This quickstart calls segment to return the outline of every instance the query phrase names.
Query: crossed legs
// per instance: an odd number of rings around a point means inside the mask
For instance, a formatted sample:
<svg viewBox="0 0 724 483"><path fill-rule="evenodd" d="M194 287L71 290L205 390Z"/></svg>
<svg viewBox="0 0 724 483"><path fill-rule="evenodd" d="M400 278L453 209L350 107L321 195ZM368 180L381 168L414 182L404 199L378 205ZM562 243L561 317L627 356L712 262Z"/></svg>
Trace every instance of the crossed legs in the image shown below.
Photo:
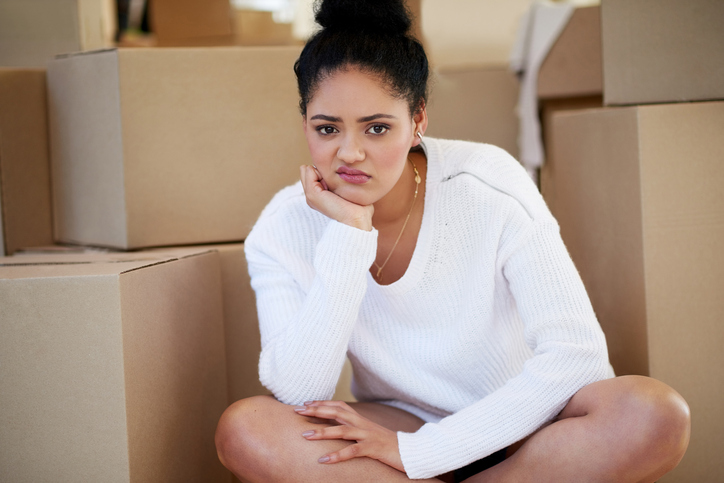
<svg viewBox="0 0 724 483"><path fill-rule="evenodd" d="M500 482L591 481L652 482L675 467L683 456L689 441L690 421L688 406L679 394L662 382L639 376L626 376L595 383L585 387L576 394L553 423L544 427L510 450L507 460L465 481L469 483ZM331 465L317 464L317 458L351 443L343 441L308 441L300 435L305 431L326 423L296 414L291 406L284 405L269 397L262 396L238 401L229 407L220 420L216 435L217 449L222 463L239 477L252 482L311 482L342 481L346 483L409 481L406 475L375 460L360 458ZM353 409L369 419L395 431L414 432L423 424L422 420L404 411L379 404L355 403Z"/></svg>

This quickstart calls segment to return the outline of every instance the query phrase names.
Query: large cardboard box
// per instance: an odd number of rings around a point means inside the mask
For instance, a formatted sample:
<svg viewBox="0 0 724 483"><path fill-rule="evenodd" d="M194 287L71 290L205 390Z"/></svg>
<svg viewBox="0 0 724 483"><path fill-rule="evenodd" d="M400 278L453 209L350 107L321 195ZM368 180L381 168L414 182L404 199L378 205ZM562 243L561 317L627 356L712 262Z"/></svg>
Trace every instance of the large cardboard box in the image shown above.
<svg viewBox="0 0 724 483"><path fill-rule="evenodd" d="M259 381L258 366L261 347L259 328L254 291L251 287L243 244L208 245L207 248L218 251L220 259L224 314L225 340L228 381L229 404L243 398L270 393ZM347 359L333 399L355 401L354 397L351 393L351 382L352 374L351 365ZM183 248L149 250L166 254L182 253L189 249Z"/></svg>
<svg viewBox="0 0 724 483"><path fill-rule="evenodd" d="M603 87L600 6L576 8L568 22L541 65L537 80L537 93L539 99L555 99L575 97L585 97L601 95Z"/></svg>
<svg viewBox="0 0 724 483"><path fill-rule="evenodd" d="M724 99L724 33L724 3L720 0L603 0L601 8L603 44L604 100L607 105L618 105Z"/></svg>
<svg viewBox="0 0 724 483"><path fill-rule="evenodd" d="M236 45L257 46L290 45L295 44L291 23L280 23L275 21L272 12L264 11L240 9L234 9L233 13L234 17L234 29L235 41Z"/></svg>
<svg viewBox="0 0 724 483"><path fill-rule="evenodd" d="M232 8L229 0L148 0L150 24L159 46L205 46L234 45Z"/></svg>
<svg viewBox="0 0 724 483"><path fill-rule="evenodd" d="M117 28L116 5L113 0L0 0L0 66L27 67L45 67L47 62L56 54L112 47Z"/></svg>
<svg viewBox="0 0 724 483"><path fill-rule="evenodd" d="M429 126L426 135L441 138L458 139L493 144L505 149L513 155L517 157L518 119L515 111L518 100L519 83L514 74L504 65L479 65L442 68L435 72L428 106Z"/></svg>
<svg viewBox="0 0 724 483"><path fill-rule="evenodd" d="M618 374L646 374L670 384L684 396L691 407L693 427L690 448L678 468L660 481L719 481L724 473L724 461L720 458L724 419L720 404L724 397L724 356L721 349L724 338L724 253L724 199L721 194L724 183L724 102L714 102L599 109L554 114L552 122L553 149L556 173L556 205L562 236L581 274L607 338L612 364Z"/></svg>
<svg viewBox="0 0 724 483"><path fill-rule="evenodd" d="M214 443L215 426L227 403L220 273L217 252L189 248L183 257L144 253L102 254L19 255L0 259L0 388L0 481L115 481L138 482L177 481L230 482L230 475L217 459Z"/></svg>
<svg viewBox="0 0 724 483"><path fill-rule="evenodd" d="M44 70L0 68L0 256L13 253L21 247L42 245L52 243L52 227L46 93L46 75Z"/></svg>
<svg viewBox="0 0 724 483"><path fill-rule="evenodd" d="M120 49L68 56L54 60L48 67L49 118L56 241L127 249L145 247L243 241L261 211L277 190L298 180L300 164L311 164L301 124L293 65L300 51L299 47L197 48Z"/></svg>

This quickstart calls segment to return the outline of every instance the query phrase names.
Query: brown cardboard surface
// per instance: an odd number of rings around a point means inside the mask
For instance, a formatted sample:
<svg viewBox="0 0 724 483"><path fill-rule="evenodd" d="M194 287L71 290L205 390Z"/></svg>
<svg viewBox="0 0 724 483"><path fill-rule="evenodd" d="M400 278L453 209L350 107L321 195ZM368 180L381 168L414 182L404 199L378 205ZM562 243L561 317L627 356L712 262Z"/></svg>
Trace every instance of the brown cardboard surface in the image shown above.
<svg viewBox="0 0 724 483"><path fill-rule="evenodd" d="M46 95L46 75L44 70L0 68L0 238L1 255L14 253L19 247L52 243L52 221L50 191L50 165L49 161Z"/></svg>
<svg viewBox="0 0 724 483"><path fill-rule="evenodd" d="M412 35L417 39L425 46L426 43L422 29L422 5L421 7L422 0L404 0L411 15L413 24L412 27Z"/></svg>
<svg viewBox="0 0 724 483"><path fill-rule="evenodd" d="M218 251L221 271L223 302L226 357L226 367L228 379L229 404L243 398L270 393L259 383L258 370L258 363L260 351L260 338L254 293L251 286L242 243L230 244L208 245L203 248ZM159 253L176 256L189 248L164 248L137 252L141 254L152 254Z"/></svg>
<svg viewBox="0 0 724 483"><path fill-rule="evenodd" d="M270 393L259 381L258 364L261 347L255 296L251 287L243 244L234 244L230 245L216 245L220 255L222 279L226 337L227 371L229 375L229 402L256 395Z"/></svg>
<svg viewBox="0 0 724 483"><path fill-rule="evenodd" d="M198 46L233 45L232 10L229 0L149 0L149 12L150 22L159 46Z"/></svg>
<svg viewBox="0 0 724 483"><path fill-rule="evenodd" d="M651 106L639 111L642 176L642 199L644 236L649 247L644 253L646 272L646 297L651 376L661 379L675 387L689 402L692 412L692 441L687 455L675 472L659 481L714 481L724 475L724 462L720 459L724 420L720 409L724 397L724 359L721 349L724 338L722 319L724 312L724 259L722 252L724 236L724 199L721 194L724 183L724 101L681 105L677 109L666 106Z"/></svg>
<svg viewBox="0 0 724 483"><path fill-rule="evenodd" d="M601 95L603 89L602 68L602 59L600 6L577 8L540 67L537 82L538 97L544 99L585 96Z"/></svg>
<svg viewBox="0 0 724 483"><path fill-rule="evenodd" d="M724 126L724 102L711 102L600 109L553 115L552 125L558 178L555 184L561 233L582 276L606 336L614 368L619 374L634 373L649 375L670 384L684 396L692 410L692 440L681 465L660 481L716 481L724 471L724 465L718 455L724 423L719 404L724 396L724 380L720 374L724 361L720 348L724 335L721 319L724 312L724 259L721 255L721 241L724 237L724 204L720 191L724 178L724 139L720 136Z"/></svg>
<svg viewBox="0 0 724 483"><path fill-rule="evenodd" d="M298 108L298 100L292 67L300 51L299 47L227 48L113 50L58 59L49 65L49 88L54 198L56 210L56 239L66 242L114 247L122 249L244 240L259 213L277 190L298 180L298 165L310 163Z"/></svg>
<svg viewBox="0 0 724 483"><path fill-rule="evenodd" d="M429 125L426 135L442 138L457 139L494 144L517 156L518 119L515 110L518 100L519 84L515 76L503 65L498 66L469 66L451 67L439 70L435 75L428 105Z"/></svg>
<svg viewBox="0 0 724 483"><path fill-rule="evenodd" d="M552 193L555 200L555 215L561 227L561 234L582 277L607 339L611 361L617 375L649 373L646 315L640 187L640 170L638 162L638 129L636 110L584 111L579 114L562 112L553 115L550 126L552 143L549 148L553 155L549 175L554 181L554 186L547 185L544 191L547 202Z"/></svg>
<svg viewBox="0 0 724 483"><path fill-rule="evenodd" d="M92 242L97 245L110 246L127 239L126 195L124 191L123 144L121 119L117 112L120 101L119 68L115 51L105 51L87 55L80 55L51 62L48 74L48 109L51 152L54 235L57 240L73 242Z"/></svg>
<svg viewBox="0 0 724 483"><path fill-rule="evenodd" d="M29 67L44 67L54 55L72 52L110 47L113 43L116 27L116 13L114 0L0 0L0 66Z"/></svg>
<svg viewBox="0 0 724 483"><path fill-rule="evenodd" d="M724 24L724 3L719 0L604 0L602 6L604 100L607 105L616 105L724 99L724 36L721 29Z"/></svg>
<svg viewBox="0 0 724 483"><path fill-rule="evenodd" d="M0 258L1 356L0 429L0 481L159 481L170 476L173 481L229 481L230 476L217 460L213 440L216 423L227 402L218 254L200 248L182 259L159 254L152 260L133 261L133 254L118 254L106 261L91 256L88 262L66 260L64 254L33 255Z"/></svg>
<svg viewBox="0 0 724 483"><path fill-rule="evenodd" d="M556 153L552 146L555 141L551 128L553 116L559 112L603 107L602 95L596 96L576 97L542 100L539 104L541 123L541 131L545 152L545 162L540 170L540 189L549 208L555 217L557 213L556 198L557 191L555 184L560 178L555 157ZM563 165L561 169L568 169Z"/></svg>
<svg viewBox="0 0 724 483"><path fill-rule="evenodd" d="M218 461L214 440L215 429L221 414L227 406L227 392L220 274L217 254L210 253L183 259L183 263L164 263L151 270L136 270L128 273L120 279L121 311L126 321L123 325L123 347L125 362L126 397L131 481L228 481L229 473Z"/></svg>
<svg viewBox="0 0 724 483"><path fill-rule="evenodd" d="M225 340L229 398L230 404L240 399L271 393L260 384L258 373L258 364L261 347L255 296L250 284L250 279L242 244L218 244L203 247L219 252L221 269L224 312ZM334 399L349 401L355 400L351 393L351 381L352 375L351 364L347 361L343 369ZM189 248L164 248L162 249L141 251L135 253L144 254L161 253L176 256Z"/></svg>
<svg viewBox="0 0 724 483"><path fill-rule="evenodd" d="M251 10L236 9L233 11L234 21L234 26L235 44L240 45L255 46L293 45L295 42L292 32L292 23L278 23L274 21L272 12Z"/></svg>

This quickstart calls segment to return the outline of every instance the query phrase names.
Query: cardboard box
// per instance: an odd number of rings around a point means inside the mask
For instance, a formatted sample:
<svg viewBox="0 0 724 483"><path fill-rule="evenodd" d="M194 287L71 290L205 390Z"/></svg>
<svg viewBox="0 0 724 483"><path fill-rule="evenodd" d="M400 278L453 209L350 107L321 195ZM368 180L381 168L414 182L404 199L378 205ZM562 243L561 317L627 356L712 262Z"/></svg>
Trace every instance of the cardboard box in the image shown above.
<svg viewBox="0 0 724 483"><path fill-rule="evenodd" d="M117 30L116 5L113 0L0 0L0 66L27 67L45 67L47 62L58 54L111 47Z"/></svg>
<svg viewBox="0 0 724 483"><path fill-rule="evenodd" d="M600 14L600 6L577 8L573 14L541 65L537 80L537 92L539 99L547 99L596 96L602 94L603 87Z"/></svg>
<svg viewBox="0 0 724 483"><path fill-rule="evenodd" d="M602 5L604 100L607 105L618 105L724 99L724 35L722 31L724 24L724 2L716 0L603 0Z"/></svg>
<svg viewBox="0 0 724 483"><path fill-rule="evenodd" d="M301 124L293 65L301 49L296 47L242 48L244 47L180 49L120 49L68 56L54 60L48 68L49 113L56 241L129 249L134 248L239 241L244 239L264 206L279 189L298 180L300 164L311 164Z"/></svg>
<svg viewBox="0 0 724 483"><path fill-rule="evenodd" d="M0 259L0 330L4 336L0 340L0 435L0 481L230 481L230 474L218 461L214 444L215 426L227 403L220 275L218 253L191 248L178 258L148 253L101 254L21 255Z"/></svg>
<svg viewBox="0 0 724 483"><path fill-rule="evenodd" d="M722 343L724 339L724 257L722 251L724 236L724 199L721 194L724 183L724 102L711 102L600 109L555 114L552 123L556 171L556 205L562 236L581 274L607 338L612 364L618 374L646 374L670 384L686 398L692 411L692 437L690 447L679 467L660 481L717 481L724 472L724 462L719 458L724 427L724 416L720 409L724 394Z"/></svg>
<svg viewBox="0 0 724 483"><path fill-rule="evenodd" d="M227 362L229 404L243 398L270 393L259 381L258 365L261 347L258 318L256 308L255 293L251 287L243 244L224 244L222 245L210 245L205 248L218 251L220 259L224 313L225 338ZM346 361L334 398L346 401L356 401L351 392L352 371L350 362ZM185 248L159 249L158 252L171 255L185 252Z"/></svg>
<svg viewBox="0 0 724 483"><path fill-rule="evenodd" d="M293 45L295 42L292 32L292 23L279 23L274 20L272 12L240 9L234 9L234 27L235 41L236 45L257 46Z"/></svg>
<svg viewBox="0 0 724 483"><path fill-rule="evenodd" d="M556 217L558 211L556 198L557 190L555 185L558 179L557 170L557 164L555 158L556 153L551 148L553 141L552 121L555 115L560 112L568 112L574 110L590 109L603 107L603 99L601 94L597 96L576 97L542 100L539 105L541 124L541 133L543 140L546 160L539 172L540 190L552 214Z"/></svg>
<svg viewBox="0 0 724 483"><path fill-rule="evenodd" d="M213 46L234 45L232 8L229 0L149 0L149 20L157 42L157 46Z"/></svg>
<svg viewBox="0 0 724 483"><path fill-rule="evenodd" d="M515 110L518 101L519 83L514 74L509 71L505 65L491 66L465 66L444 68L435 73L428 106L429 126L426 134L433 137L483 142L499 146L517 157L518 120Z"/></svg>
<svg viewBox="0 0 724 483"><path fill-rule="evenodd" d="M46 75L44 70L0 68L0 256L13 253L21 247L48 244L52 243L52 226L46 92Z"/></svg>

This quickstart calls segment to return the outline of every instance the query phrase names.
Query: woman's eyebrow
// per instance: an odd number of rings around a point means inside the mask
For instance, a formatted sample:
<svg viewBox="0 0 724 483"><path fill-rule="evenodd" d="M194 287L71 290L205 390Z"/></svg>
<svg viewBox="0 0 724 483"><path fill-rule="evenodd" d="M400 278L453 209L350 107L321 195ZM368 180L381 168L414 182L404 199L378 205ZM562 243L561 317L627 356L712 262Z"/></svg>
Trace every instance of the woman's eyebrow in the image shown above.
<svg viewBox="0 0 724 483"><path fill-rule="evenodd" d="M319 119L320 120L324 120L330 122L341 122L341 118L330 116L329 116L322 114L318 114L311 117L311 120L315 120Z"/></svg>
<svg viewBox="0 0 724 483"><path fill-rule="evenodd" d="M397 117L389 114L388 114L379 113L368 116L357 119L358 124L359 123L364 123L369 122L373 120L382 118L389 119L397 119Z"/></svg>

